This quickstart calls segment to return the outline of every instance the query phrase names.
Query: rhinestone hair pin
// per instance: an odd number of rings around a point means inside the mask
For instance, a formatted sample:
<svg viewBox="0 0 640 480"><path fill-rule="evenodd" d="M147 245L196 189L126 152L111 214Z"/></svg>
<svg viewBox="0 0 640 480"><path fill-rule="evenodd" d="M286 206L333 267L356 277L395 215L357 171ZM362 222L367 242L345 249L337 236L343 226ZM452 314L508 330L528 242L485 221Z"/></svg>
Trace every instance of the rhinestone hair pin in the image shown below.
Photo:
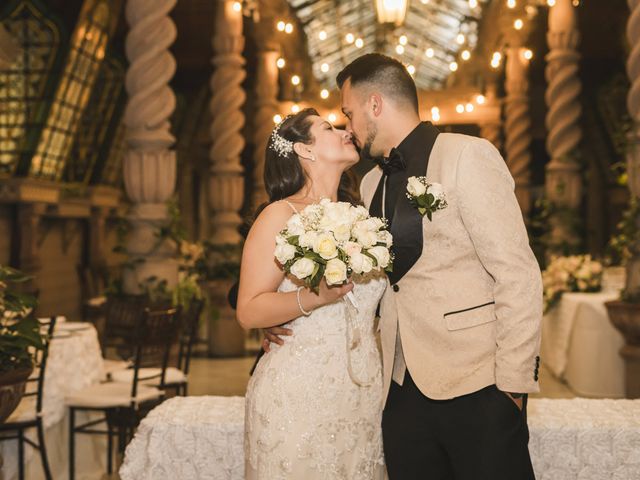
<svg viewBox="0 0 640 480"><path fill-rule="evenodd" d="M293 147L294 143L286 139L279 134L280 126L286 121L288 117L286 117L283 121L278 124L273 130L271 134L271 148L280 156L285 156L289 154L293 151Z"/></svg>

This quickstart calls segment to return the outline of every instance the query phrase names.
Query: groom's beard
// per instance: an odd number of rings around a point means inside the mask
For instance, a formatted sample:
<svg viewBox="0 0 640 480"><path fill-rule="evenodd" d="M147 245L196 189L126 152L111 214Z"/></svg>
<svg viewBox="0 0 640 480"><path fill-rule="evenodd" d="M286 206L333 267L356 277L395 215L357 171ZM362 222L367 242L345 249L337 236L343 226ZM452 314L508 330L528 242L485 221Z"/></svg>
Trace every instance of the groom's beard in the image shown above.
<svg viewBox="0 0 640 480"><path fill-rule="evenodd" d="M377 136L377 127L372 121L368 125L368 130L367 137L362 148L360 152L361 158L366 161L372 162L376 163L376 158L381 156L375 156L371 154L371 147Z"/></svg>

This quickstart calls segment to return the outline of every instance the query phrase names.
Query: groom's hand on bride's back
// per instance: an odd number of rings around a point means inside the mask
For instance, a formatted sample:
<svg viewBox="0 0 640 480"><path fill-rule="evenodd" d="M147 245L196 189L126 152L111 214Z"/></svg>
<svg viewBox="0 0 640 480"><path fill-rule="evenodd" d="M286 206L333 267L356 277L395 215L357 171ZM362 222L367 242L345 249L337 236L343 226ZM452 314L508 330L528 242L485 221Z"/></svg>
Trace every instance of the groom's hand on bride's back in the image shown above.
<svg viewBox="0 0 640 480"><path fill-rule="evenodd" d="M263 329L264 337L265 337L262 344L262 347L265 352L270 352L270 343L275 343L279 345L285 344L281 337L284 336L292 336L293 334L292 330L284 327L278 326Z"/></svg>

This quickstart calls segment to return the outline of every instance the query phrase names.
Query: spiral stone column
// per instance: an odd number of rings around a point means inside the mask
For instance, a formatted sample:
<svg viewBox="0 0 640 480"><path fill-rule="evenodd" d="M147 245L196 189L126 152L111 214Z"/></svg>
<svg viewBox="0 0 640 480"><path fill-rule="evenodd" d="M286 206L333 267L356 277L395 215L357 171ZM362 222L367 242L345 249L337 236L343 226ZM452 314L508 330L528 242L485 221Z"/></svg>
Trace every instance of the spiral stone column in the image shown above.
<svg viewBox="0 0 640 480"><path fill-rule="evenodd" d="M528 219L531 209L530 174L530 166L531 160L530 145L532 140L528 90L529 90L528 72L529 68L529 61L525 56L525 49L516 45L507 50L505 115L505 140L506 162L515 181L515 192L524 217Z"/></svg>
<svg viewBox="0 0 640 480"><path fill-rule="evenodd" d="M254 164L252 198L251 202L253 210L269 199L265 190L264 176L265 152L271 132L274 126L273 118L278 112L278 103L277 99L278 89L278 71L276 63L278 58L279 52L276 44L267 44L258 52L255 95L255 102L256 108L253 122Z"/></svg>
<svg viewBox="0 0 640 480"><path fill-rule="evenodd" d="M245 41L242 30L242 15L237 2L226 0L216 0L216 15L213 42L214 55L212 61L215 68L210 84L212 95L210 106L212 121L210 132L212 142L209 155L210 161L210 176L209 193L210 207L213 213L211 241L215 244L238 244L242 239L237 230L242 221L238 212L242 206L244 195L244 180L240 157L245 145L242 129L245 123L245 119L242 109L246 96L242 83L246 75L244 68L245 62L242 53Z"/></svg>
<svg viewBox="0 0 640 480"><path fill-rule="evenodd" d="M498 117L498 119L480 124L480 136L488 140L499 150L503 150L503 140L502 136L503 132L503 126L502 122ZM497 94L497 86L493 78L491 78L485 95L485 101L487 105L496 105L499 109L501 106L501 100Z"/></svg>
<svg viewBox="0 0 640 480"><path fill-rule="evenodd" d="M547 38L550 51L546 58L547 62L546 77L548 85L545 97L548 108L546 123L548 134L546 145L551 160L546 169L546 191L548 198L555 208L562 210L564 214L551 215L551 245L564 245L574 250L580 241L572 230L571 222L567 221L567 213L576 212L576 219L582 196L581 168L575 156L582 134L579 121L581 110L580 100L581 84L578 74L579 66L579 54L577 50L580 37L577 27L577 17L571 0L557 0L556 5L550 8Z"/></svg>
<svg viewBox="0 0 640 480"><path fill-rule="evenodd" d="M157 235L160 229L169 223L167 204L174 192L176 176L176 162L175 151L170 150L175 140L170 133L170 117L175 108L175 97L168 83L175 73L176 63L169 50L176 37L176 28L168 14L176 4L176 0L127 0L125 13L130 29L126 39L126 53L129 63L125 84L129 97L124 116L124 121L127 127L126 140L128 149L124 159L124 176L126 192L133 205L128 218L131 227L126 247L132 267L124 270L124 288L127 293L140 293L140 284L150 279L165 280L170 288L176 284L178 269L174 247L167 241L160 242Z"/></svg>

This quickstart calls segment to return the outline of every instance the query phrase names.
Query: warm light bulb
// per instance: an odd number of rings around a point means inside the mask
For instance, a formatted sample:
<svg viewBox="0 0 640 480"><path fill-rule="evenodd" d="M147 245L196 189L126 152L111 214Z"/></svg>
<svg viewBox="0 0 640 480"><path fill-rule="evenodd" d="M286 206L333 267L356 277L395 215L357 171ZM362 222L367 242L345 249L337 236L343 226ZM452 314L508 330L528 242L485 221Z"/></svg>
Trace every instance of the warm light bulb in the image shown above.
<svg viewBox="0 0 640 480"><path fill-rule="evenodd" d="M345 37L346 42L350 44L354 42L355 39L353 34L351 33L347 33Z"/></svg>
<svg viewBox="0 0 640 480"><path fill-rule="evenodd" d="M355 46L358 48L362 48L364 44L363 39L359 38L358 37L355 41Z"/></svg>
<svg viewBox="0 0 640 480"><path fill-rule="evenodd" d="M465 110L470 113L471 111L472 113L474 109L474 105L471 103L467 103L465 107Z"/></svg>
<svg viewBox="0 0 640 480"><path fill-rule="evenodd" d="M574 7L578 7L580 4L580 0L573 0L572 3L572 4Z"/></svg>
<svg viewBox="0 0 640 480"><path fill-rule="evenodd" d="M286 27L286 25L284 21L281 21L277 22L277 30L280 31L284 31Z"/></svg>
<svg viewBox="0 0 640 480"><path fill-rule="evenodd" d="M469 51L467 50L463 50L461 54L461 58L465 61L467 61L470 59L471 55Z"/></svg>
<svg viewBox="0 0 640 480"><path fill-rule="evenodd" d="M490 63L491 67L495 69L499 68L500 64L500 60L495 58L493 59L492 59Z"/></svg>
<svg viewBox="0 0 640 480"><path fill-rule="evenodd" d="M329 64L327 63L323 63L320 68L323 73L327 73L329 70Z"/></svg>
<svg viewBox="0 0 640 480"><path fill-rule="evenodd" d="M449 65L450 70L453 72L457 71L458 67L458 66L457 62L453 61L455 62L451 62Z"/></svg>
<svg viewBox="0 0 640 480"><path fill-rule="evenodd" d="M336 114L334 113L330 113L328 116L328 120L332 123L336 122L337 118Z"/></svg>
<svg viewBox="0 0 640 480"><path fill-rule="evenodd" d="M406 45L408 40L406 35L401 35L398 40L399 44L404 46Z"/></svg>
<svg viewBox="0 0 640 480"><path fill-rule="evenodd" d="M242 7L241 3L239 2L234 2L232 7L234 11L239 12L241 11Z"/></svg>
<svg viewBox="0 0 640 480"><path fill-rule="evenodd" d="M458 104L456 107L456 112L460 114L464 113L465 109L464 105L462 104Z"/></svg>
<svg viewBox="0 0 640 480"><path fill-rule="evenodd" d="M459 33L456 38L456 42L461 45L464 44L465 40L465 38L464 34L460 33Z"/></svg>
<svg viewBox="0 0 640 480"><path fill-rule="evenodd" d="M286 64L286 62L284 58L281 57L277 59L276 64L279 69L283 69Z"/></svg>
<svg viewBox="0 0 640 480"><path fill-rule="evenodd" d="M295 114L299 112L300 110L300 106L298 104L294 103L291 107L291 112Z"/></svg>
<svg viewBox="0 0 640 480"><path fill-rule="evenodd" d="M476 103L479 105L481 105L485 104L486 100L485 96L481 94L480 94L476 96Z"/></svg>
<svg viewBox="0 0 640 480"><path fill-rule="evenodd" d="M516 0L507 0L507 4L508 8L513 9L516 7Z"/></svg>
<svg viewBox="0 0 640 480"><path fill-rule="evenodd" d="M403 46L401 45L397 45L395 49L397 54L401 55L403 54L405 50Z"/></svg>
<svg viewBox="0 0 640 480"><path fill-rule="evenodd" d="M287 23L285 26L285 33L290 34L293 32L293 25L291 23Z"/></svg>
<svg viewBox="0 0 640 480"><path fill-rule="evenodd" d="M471 9L475 9L478 5L478 4L477 0L469 0L469 6Z"/></svg>
<svg viewBox="0 0 640 480"><path fill-rule="evenodd" d="M318 36L321 41L322 41L326 40L327 36L327 35L326 31L323 30L319 32Z"/></svg>
<svg viewBox="0 0 640 480"><path fill-rule="evenodd" d="M516 19L514 22L514 28L517 30L521 30L523 27L523 20L521 19Z"/></svg>
<svg viewBox="0 0 640 480"><path fill-rule="evenodd" d="M326 89L322 89L320 93L320 95L322 99L327 99L329 96L329 91Z"/></svg>
<svg viewBox="0 0 640 480"><path fill-rule="evenodd" d="M547 4L549 7L553 7L556 3L556 0L547 0Z"/></svg>
<svg viewBox="0 0 640 480"><path fill-rule="evenodd" d="M425 5L429 3L430 0L421 0L421 3Z"/></svg>
<svg viewBox="0 0 640 480"><path fill-rule="evenodd" d="M301 80L299 76L297 75L293 75L291 78L291 83L296 86L299 85Z"/></svg>
<svg viewBox="0 0 640 480"><path fill-rule="evenodd" d="M433 58L435 53L433 48L427 48L425 52L425 55L429 58Z"/></svg>
<svg viewBox="0 0 640 480"><path fill-rule="evenodd" d="M528 49L525 49L523 53L524 58L527 60L531 60L533 56L533 54L532 50Z"/></svg>
<svg viewBox="0 0 640 480"><path fill-rule="evenodd" d="M278 114L277 114L273 116L273 121L275 124L279 124L282 120L282 116Z"/></svg>
<svg viewBox="0 0 640 480"><path fill-rule="evenodd" d="M414 75L416 71L415 66L411 65L409 65L407 66L407 70L412 76Z"/></svg>

